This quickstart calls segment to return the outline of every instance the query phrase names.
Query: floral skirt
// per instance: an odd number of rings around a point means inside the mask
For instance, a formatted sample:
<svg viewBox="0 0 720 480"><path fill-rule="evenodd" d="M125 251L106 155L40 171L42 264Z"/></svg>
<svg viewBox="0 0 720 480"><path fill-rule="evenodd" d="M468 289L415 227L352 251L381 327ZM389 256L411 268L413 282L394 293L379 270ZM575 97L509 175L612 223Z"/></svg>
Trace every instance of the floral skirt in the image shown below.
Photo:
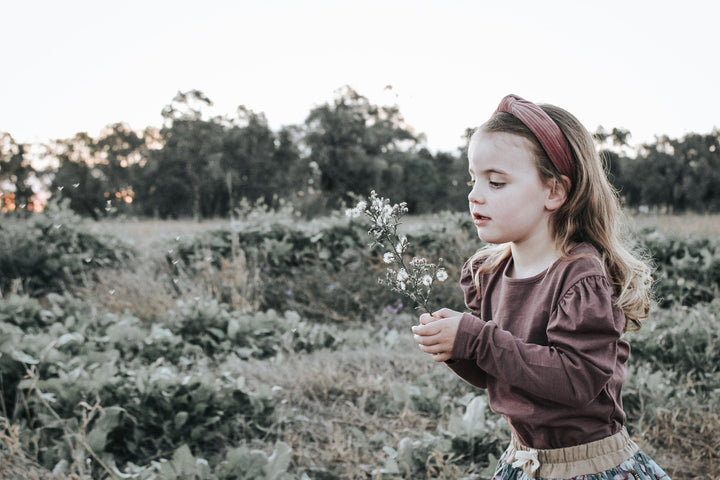
<svg viewBox="0 0 720 480"><path fill-rule="evenodd" d="M620 432L610 437L590 443L567 448L542 450L525 447L513 437L509 446L500 460L492 480L526 480L530 479L559 480L670 480L668 475L630 439L624 427Z"/></svg>

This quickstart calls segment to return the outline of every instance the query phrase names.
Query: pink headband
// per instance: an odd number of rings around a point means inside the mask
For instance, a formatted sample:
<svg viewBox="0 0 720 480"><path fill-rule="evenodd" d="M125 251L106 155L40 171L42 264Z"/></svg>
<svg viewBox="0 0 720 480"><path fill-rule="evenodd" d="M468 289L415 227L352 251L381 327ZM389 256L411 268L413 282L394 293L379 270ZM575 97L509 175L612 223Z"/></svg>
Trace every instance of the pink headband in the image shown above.
<svg viewBox="0 0 720 480"><path fill-rule="evenodd" d="M536 137L554 165L560 173L569 177L572 183L575 179L575 168L570 147L567 140L558 126L547 113L534 103L527 101L516 95L511 94L503 98L496 111L512 114L528 127Z"/></svg>

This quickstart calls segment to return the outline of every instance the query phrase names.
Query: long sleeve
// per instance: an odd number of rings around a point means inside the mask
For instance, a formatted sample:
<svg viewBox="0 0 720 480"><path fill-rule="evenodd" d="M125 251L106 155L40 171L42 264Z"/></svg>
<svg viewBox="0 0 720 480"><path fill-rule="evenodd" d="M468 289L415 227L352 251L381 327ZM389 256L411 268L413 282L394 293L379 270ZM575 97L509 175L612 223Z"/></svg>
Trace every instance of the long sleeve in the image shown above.
<svg viewBox="0 0 720 480"><path fill-rule="evenodd" d="M464 314L460 323L453 350L453 357L462 377L479 386L483 384L484 378L478 373L473 377L466 373L471 370L465 361L471 361L477 371L496 378L501 382L540 398L575 408L584 407L595 399L612 377L616 367L618 352L618 343L624 327L624 315L614 315L612 289L604 276L596 275L583 278L569 288L559 301L555 310L550 313L546 329L547 345L526 342L500 327L493 321L484 321L470 313ZM509 317L514 312L506 312Z"/></svg>
<svg viewBox="0 0 720 480"><path fill-rule="evenodd" d="M478 366L477 363L472 360L464 359L460 359L456 360L452 360L445 363L451 369L464 380L476 387L484 389L487 388L487 373Z"/></svg>
<svg viewBox="0 0 720 480"><path fill-rule="evenodd" d="M454 358L446 362L447 366L463 379L474 386L483 389L487 388L487 373L479 367L475 361L471 359L456 359ZM477 295L476 289L474 284L471 260L468 260L462 267L461 274L460 285L464 293L466 307L478 316L480 316L480 312L481 302Z"/></svg>

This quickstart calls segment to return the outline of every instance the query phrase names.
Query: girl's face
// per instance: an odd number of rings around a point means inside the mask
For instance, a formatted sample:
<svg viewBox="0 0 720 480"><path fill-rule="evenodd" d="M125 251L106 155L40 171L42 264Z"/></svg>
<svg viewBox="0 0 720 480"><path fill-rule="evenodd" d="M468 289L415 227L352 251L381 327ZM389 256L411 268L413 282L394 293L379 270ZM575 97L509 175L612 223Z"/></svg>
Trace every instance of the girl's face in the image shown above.
<svg viewBox="0 0 720 480"><path fill-rule="evenodd" d="M472 190L468 195L470 211L473 217L480 239L489 243L512 243L518 246L527 242L538 241L546 241L550 238L549 217L552 211L557 208L553 200L553 181L542 181L539 175L531 143L522 137L507 133L490 133L479 131L471 139L468 156Z"/></svg>

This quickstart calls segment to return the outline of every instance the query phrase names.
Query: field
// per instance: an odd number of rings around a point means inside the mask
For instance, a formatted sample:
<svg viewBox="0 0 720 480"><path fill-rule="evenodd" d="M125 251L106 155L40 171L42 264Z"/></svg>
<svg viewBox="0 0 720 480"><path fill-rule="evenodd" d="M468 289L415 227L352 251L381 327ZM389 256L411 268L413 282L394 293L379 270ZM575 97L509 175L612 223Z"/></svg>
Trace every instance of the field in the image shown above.
<svg viewBox="0 0 720 480"><path fill-rule="evenodd" d="M364 224L338 216L308 222L293 216L251 212L233 222L146 221L114 220L86 224L65 211L35 222L3 221L2 266L11 272L0 286L0 361L2 413L0 417L0 478L247 479L304 479L487 478L509 435L503 420L488 409L484 394L456 378L446 367L430 361L412 342L410 328L418 313L375 282L384 270L381 253L368 249ZM631 435L675 479L720 479L720 302L714 299L720 288L720 216L640 216L632 218L638 237L656 258L658 286L653 314L640 332L627 334L633 349L624 399ZM456 267L478 246L463 215L449 214L410 218L405 226L418 255L444 259L451 279L435 291L435 304L462 309Z"/></svg>

